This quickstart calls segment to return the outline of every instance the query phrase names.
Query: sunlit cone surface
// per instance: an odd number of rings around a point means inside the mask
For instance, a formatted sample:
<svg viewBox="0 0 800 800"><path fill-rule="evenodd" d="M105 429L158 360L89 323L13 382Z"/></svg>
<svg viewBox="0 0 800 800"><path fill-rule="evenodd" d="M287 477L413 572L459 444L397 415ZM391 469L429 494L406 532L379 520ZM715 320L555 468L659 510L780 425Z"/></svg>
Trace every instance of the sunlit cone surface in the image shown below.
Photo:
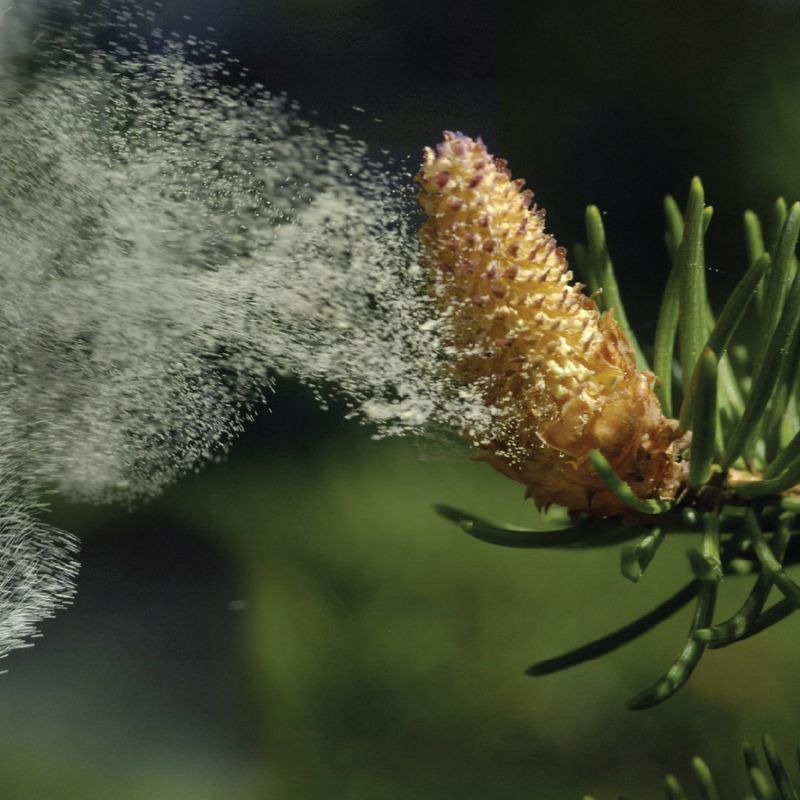
<svg viewBox="0 0 800 800"><path fill-rule="evenodd" d="M582 293L582 284L573 284L565 252L544 229L544 212L531 205L532 192L522 190L523 180L513 180L505 162L489 155L482 141L447 132L444 141L434 149L426 148L418 180L423 190L418 197L427 217L420 234L439 307L452 329L453 369L459 382L478 387L495 420L488 439L465 432L480 449L480 458L526 486L540 508L553 503L599 515L619 513L625 508L599 479L587 457L591 449L599 449L640 498L674 499L686 474L678 452L687 445L678 436L676 421L666 419L652 390L653 374L637 371L632 349L611 313L601 314L593 300Z"/></svg>

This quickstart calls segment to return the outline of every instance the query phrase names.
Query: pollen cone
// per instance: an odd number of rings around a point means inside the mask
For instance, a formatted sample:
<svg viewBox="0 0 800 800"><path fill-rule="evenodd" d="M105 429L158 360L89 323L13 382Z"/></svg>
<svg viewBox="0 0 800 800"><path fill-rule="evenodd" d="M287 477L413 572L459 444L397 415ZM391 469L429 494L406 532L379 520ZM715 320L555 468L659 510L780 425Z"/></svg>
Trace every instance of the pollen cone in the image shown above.
<svg viewBox="0 0 800 800"><path fill-rule="evenodd" d="M678 453L688 442L678 438L676 421L666 419L651 388L655 376L637 370L633 351L611 313L601 314L593 300L582 293L582 284L573 284L565 252L544 229L544 212L531 205L532 193L522 189L524 181L513 180L504 160L492 158L482 141L449 132L435 149L426 148L417 181L423 189L418 198L428 218L419 232L436 302L450 329L453 374L459 382L477 389L494 419L488 436L464 432L479 449L478 457L526 487L540 508L553 503L595 515L612 515L626 510L598 477L587 457L590 450L598 448L640 498L674 499L686 474Z"/></svg>

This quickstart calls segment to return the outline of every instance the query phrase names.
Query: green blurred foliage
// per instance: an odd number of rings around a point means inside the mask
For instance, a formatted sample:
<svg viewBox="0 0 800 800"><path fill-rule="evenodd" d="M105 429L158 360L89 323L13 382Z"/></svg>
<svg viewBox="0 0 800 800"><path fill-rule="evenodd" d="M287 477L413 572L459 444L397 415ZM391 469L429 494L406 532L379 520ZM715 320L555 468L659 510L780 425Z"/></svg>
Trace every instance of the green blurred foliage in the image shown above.
<svg viewBox="0 0 800 800"><path fill-rule="evenodd" d="M788 199L796 199L800 182L800 36L795 35L772 55L766 66L761 81L754 86L743 104L741 119L742 156L739 168L748 186L769 185L775 195L786 195Z"/></svg>
<svg viewBox="0 0 800 800"><path fill-rule="evenodd" d="M722 788L739 788L741 776L724 768L739 756L731 743L765 725L790 741L795 734L784 703L800 686L794 666L793 622L778 635L710 656L688 688L663 707L639 716L623 709L623 701L667 666L684 637L689 613L613 656L561 675L532 680L521 673L530 662L602 633L660 600L685 574L684 542L673 542L641 585L634 586L620 577L617 550L580 553L524 552L487 547L434 516L430 505L441 500L519 523L536 523L536 515L519 490L484 466L457 459L420 460L414 448L393 442L370 443L355 435L336 441L309 457L240 464L201 477L177 503L194 526L226 544L241 567L248 603L246 644L252 688L263 713L265 764L273 798L472 798L575 797L590 791L603 798L622 788L638 797L652 797L665 770L687 771L691 755L700 752L717 768ZM742 598L732 594L723 604L721 614ZM770 662L770 679L761 676L763 662Z"/></svg>
<svg viewBox="0 0 800 800"><path fill-rule="evenodd" d="M727 650L707 654L689 685L665 705L641 714L624 710L624 701L663 671L683 644L690 610L610 656L563 673L536 679L522 675L529 664L613 629L655 604L686 579L685 539L669 540L640 584L631 584L620 575L618 548L580 552L519 551L492 547L472 539L431 510L436 501L479 511L490 518L528 525L542 522L520 488L458 451L432 457L409 443L370 440L366 430L349 426L327 435L314 427L324 416L304 411L310 435L301 448L239 448L230 459L180 483L152 508L121 517L110 512L91 520L84 509L59 508L55 516L86 534L86 556L95 566L83 576L85 594L104 568L114 580L132 579L131 609L111 594L106 617L84 616L98 599L85 596L55 624L66 624L71 661L46 656L56 637L51 635L31 653L15 656L5 686L18 687L14 699L0 693L5 726L0 742L0 794L17 800L119 798L126 800L257 800L515 798L615 798L623 790L636 799L657 798L667 770L693 787L689 758L700 752L714 771L722 792L743 795L739 742L769 729L780 743L796 740L797 619ZM250 733L237 706L223 694L212 717L175 703L171 696L183 693L201 703L219 678L203 642L236 650L233 675L256 723ZM134 563L116 564L109 549L98 563L97 546L160 521ZM252 741L238 756L219 736L218 725L238 725ZM727 585L718 613L725 617L741 602L748 586ZM203 599L216 575L212 559L234 572L210 603ZM194 634L171 646L176 624L207 628L207 638ZM180 569L181 549L196 566Z"/></svg>

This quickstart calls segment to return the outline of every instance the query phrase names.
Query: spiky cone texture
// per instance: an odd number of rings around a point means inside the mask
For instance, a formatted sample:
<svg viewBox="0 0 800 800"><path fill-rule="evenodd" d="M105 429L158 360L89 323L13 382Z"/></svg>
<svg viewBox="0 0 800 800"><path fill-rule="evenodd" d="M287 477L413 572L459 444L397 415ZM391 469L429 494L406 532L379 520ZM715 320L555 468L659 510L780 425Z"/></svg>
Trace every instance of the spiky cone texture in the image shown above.
<svg viewBox="0 0 800 800"><path fill-rule="evenodd" d="M426 148L417 181L423 189L418 198L428 218L420 230L426 265L432 275L433 293L450 329L454 372L458 382L477 387L494 420L488 437L472 437L479 458L525 486L540 508L553 503L595 515L612 515L627 510L599 479L587 455L597 448L640 498L674 499L685 479L687 470L678 453L687 443L674 420L666 419L652 390L653 373L637 371L632 348L611 313L601 314L592 298L582 294L582 284L572 284L565 250L544 229L544 211L532 206L532 192L523 190L523 180L513 180L504 160L491 157L482 141L447 132L436 149Z"/></svg>

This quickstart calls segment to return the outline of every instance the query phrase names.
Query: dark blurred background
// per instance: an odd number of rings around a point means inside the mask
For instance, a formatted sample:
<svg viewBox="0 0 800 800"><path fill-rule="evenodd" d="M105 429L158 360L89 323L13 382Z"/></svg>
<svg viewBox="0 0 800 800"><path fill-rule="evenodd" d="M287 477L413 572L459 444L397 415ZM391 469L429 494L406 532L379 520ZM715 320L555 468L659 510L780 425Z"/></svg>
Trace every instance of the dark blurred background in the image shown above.
<svg viewBox="0 0 800 800"><path fill-rule="evenodd" d="M432 502L441 501L521 524L536 521L516 486L459 456L426 458L427 449L410 442L372 441L370 430L318 409L309 392L285 382L227 459L181 481L156 502L132 510L55 505L52 521L82 536L82 568L76 605L47 624L35 648L12 654L0 684L0 795L14 799L247 800L518 798L662 797L659 781L668 770L687 778L690 756L701 752L719 775L724 796L744 797L739 742L769 730L788 751L800 737L796 700L800 686L797 620L704 660L689 686L664 706L644 713L625 712L623 702L667 667L686 635L688 612L604 660L540 680L522 676L526 665L604 633L653 605L685 580L684 543L674 542L639 586L620 578L617 551L571 555L496 550L468 539L432 513ZM740 216L746 207L765 212L776 196L800 197L800 4L790 0L467 4L413 0L166 0L158 11L167 29L213 36L271 90L287 92L327 125L348 124L355 135L414 169L421 149L450 128L481 136L536 192L553 232L567 247L580 238L584 206L596 202L604 212L612 252L633 323L650 340L667 263L663 245L662 200L669 191L682 201L691 175L700 174L715 212L708 253L712 296L720 297L746 266ZM728 587L719 614L735 609L745 587Z"/></svg>

